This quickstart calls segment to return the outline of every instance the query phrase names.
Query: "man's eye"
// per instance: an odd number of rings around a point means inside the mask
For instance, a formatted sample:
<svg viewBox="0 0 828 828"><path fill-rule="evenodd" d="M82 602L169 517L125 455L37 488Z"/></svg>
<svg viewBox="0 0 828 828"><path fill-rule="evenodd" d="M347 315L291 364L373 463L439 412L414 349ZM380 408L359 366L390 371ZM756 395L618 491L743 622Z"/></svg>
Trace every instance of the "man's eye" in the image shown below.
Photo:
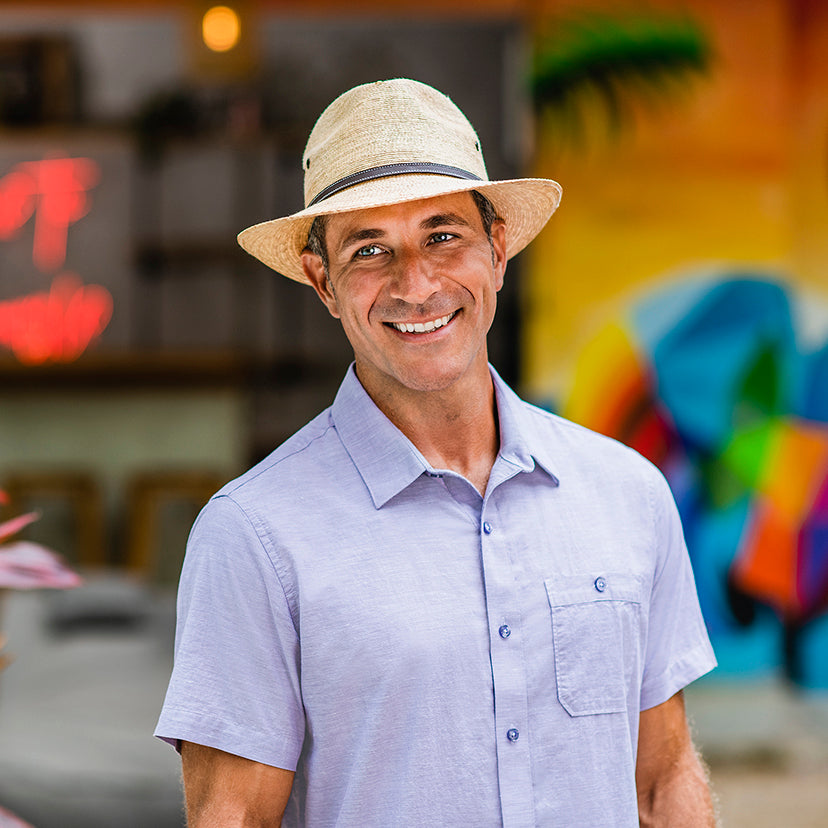
<svg viewBox="0 0 828 828"><path fill-rule="evenodd" d="M382 252L382 248L376 244L370 244L358 249L355 254L355 257L366 258L375 256Z"/></svg>
<svg viewBox="0 0 828 828"><path fill-rule="evenodd" d="M436 242L438 243L448 241L452 239L456 238L456 235L451 233L445 232L438 232L433 234L431 238L431 242Z"/></svg>

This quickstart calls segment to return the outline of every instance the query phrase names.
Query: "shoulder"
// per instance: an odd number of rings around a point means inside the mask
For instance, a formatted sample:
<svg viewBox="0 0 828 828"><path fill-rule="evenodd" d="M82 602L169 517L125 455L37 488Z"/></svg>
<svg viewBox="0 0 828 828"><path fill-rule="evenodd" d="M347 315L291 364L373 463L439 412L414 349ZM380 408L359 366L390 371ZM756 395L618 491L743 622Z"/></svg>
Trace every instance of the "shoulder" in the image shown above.
<svg viewBox="0 0 828 828"><path fill-rule="evenodd" d="M661 470L638 452L618 441L528 403L522 402L522 421L526 429L531 452L544 468L559 480L558 499L594 523L608 521L615 527L613 531L625 531L639 538L649 537L652 548L660 546L665 535L673 532L673 527L678 524L677 510L671 489Z"/></svg>
<svg viewBox="0 0 828 828"><path fill-rule="evenodd" d="M238 477L230 481L214 495L214 499L225 497L233 500L243 507L247 503L277 492L285 487L291 487L299 479L307 480L325 468L339 465L343 458L344 450L338 437L330 415L330 409L326 409L289 438L263 459Z"/></svg>
<svg viewBox="0 0 828 828"><path fill-rule="evenodd" d="M565 464L568 468L577 469L584 473L598 473L615 476L620 480L626 480L632 477L649 481L655 486L663 477L661 471L650 461L633 449L619 441L527 402L520 400L521 406L536 438L554 457L557 465Z"/></svg>
<svg viewBox="0 0 828 828"><path fill-rule="evenodd" d="M289 438L266 457L243 474L228 483L214 495L202 511L199 521L207 531L217 523L227 523L241 533L253 533L273 555L278 547L312 536L316 526L329 522L332 506L349 515L371 503L369 493L328 408Z"/></svg>
<svg viewBox="0 0 828 828"><path fill-rule="evenodd" d="M237 566L241 557L255 562L254 568L274 566L283 581L285 573L280 567L279 539L306 532L308 525L316 525L315 504L319 492L342 476L349 460L330 418L330 409L326 409L258 463L217 491L200 511L191 531L187 548L190 561L217 560L220 567Z"/></svg>
<svg viewBox="0 0 828 828"><path fill-rule="evenodd" d="M213 495L201 511L191 534L191 539L221 529L241 534L251 533L261 539L266 515L273 516L280 515L284 519L296 511L309 510L312 494L337 474L336 469L343 469L349 461L330 416L330 409L326 409L255 465L226 484Z"/></svg>

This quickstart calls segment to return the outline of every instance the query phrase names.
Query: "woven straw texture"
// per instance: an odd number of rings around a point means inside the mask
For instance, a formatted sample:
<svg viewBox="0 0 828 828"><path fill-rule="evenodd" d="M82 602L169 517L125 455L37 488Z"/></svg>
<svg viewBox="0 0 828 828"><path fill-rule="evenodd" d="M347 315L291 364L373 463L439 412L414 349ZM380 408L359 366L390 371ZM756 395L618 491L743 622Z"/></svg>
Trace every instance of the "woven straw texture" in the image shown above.
<svg viewBox="0 0 828 828"><path fill-rule="evenodd" d="M478 137L465 116L448 97L426 85L411 80L397 79L356 86L332 102L319 118L310 135L303 156L306 208L293 215L257 224L238 235L240 246L271 268L292 279L306 283L300 260L312 221L316 216L364 209L476 189L487 196L506 223L507 256L512 257L537 235L559 204L562 188L549 179L523 179L489 182ZM355 183L308 207L316 195L345 177L388 164L411 163L441 164L465 170L481 180L472 180L437 174L409 173Z"/></svg>

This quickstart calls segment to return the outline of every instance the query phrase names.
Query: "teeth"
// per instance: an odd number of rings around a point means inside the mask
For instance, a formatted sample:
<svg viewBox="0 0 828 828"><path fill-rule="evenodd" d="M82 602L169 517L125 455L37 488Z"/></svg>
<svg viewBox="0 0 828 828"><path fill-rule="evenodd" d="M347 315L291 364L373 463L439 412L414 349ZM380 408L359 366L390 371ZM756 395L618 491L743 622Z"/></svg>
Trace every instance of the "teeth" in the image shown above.
<svg viewBox="0 0 828 828"><path fill-rule="evenodd" d="M390 323L392 327L402 332L415 333L420 333L431 332L447 324L453 318L454 312L440 318L423 323Z"/></svg>

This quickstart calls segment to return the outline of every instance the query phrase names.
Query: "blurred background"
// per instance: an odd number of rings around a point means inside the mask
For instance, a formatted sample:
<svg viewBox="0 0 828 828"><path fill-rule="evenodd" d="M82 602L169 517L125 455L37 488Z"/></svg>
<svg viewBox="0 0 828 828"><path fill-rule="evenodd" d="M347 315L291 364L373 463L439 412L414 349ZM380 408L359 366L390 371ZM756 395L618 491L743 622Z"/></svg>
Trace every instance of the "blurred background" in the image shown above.
<svg viewBox="0 0 828 828"><path fill-rule="evenodd" d="M37 510L39 521L0 532L0 763L0 804L36 827L182 825L177 756L151 737L171 665L175 586L189 526L205 499L330 403L351 355L342 333L309 289L277 276L238 249L234 237L244 226L302 208L301 150L314 120L331 99L356 83L397 76L414 77L449 93L478 129L491 177L549 176L563 184L563 206L533 245L511 262L490 341L492 362L527 399L631 444L664 470L680 506L703 609L721 666L686 694L727 826L828 825L828 78L828 6L819 0L453 0L331 2L288 0L229 2L69 2L0 3L0 491L0 520ZM56 560L31 557L42 545L85 579L76 588Z"/></svg>

